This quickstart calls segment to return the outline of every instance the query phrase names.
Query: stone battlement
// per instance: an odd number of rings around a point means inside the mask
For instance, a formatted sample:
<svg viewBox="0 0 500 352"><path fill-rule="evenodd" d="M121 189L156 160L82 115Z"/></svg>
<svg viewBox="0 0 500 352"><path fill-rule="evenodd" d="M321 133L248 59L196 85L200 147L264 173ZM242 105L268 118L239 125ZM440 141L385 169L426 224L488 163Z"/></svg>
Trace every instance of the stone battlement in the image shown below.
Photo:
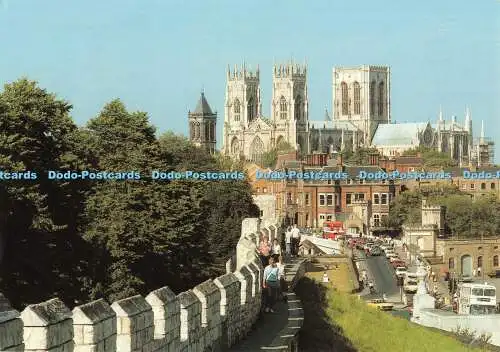
<svg viewBox="0 0 500 352"><path fill-rule="evenodd" d="M187 291L176 295L166 286L150 292L146 297L138 295L117 301L111 304L101 299L75 307L72 312L58 297L38 304L29 305L20 313L13 309L7 299L0 292L0 351L13 351L124 352L140 351L155 352L164 351L169 352L223 350L233 345L248 334L253 324L257 321L261 306L261 280L263 268L256 252L259 237L262 232L268 234L271 239L277 237L277 225L261 228L259 218L246 218L242 224L242 233L237 246L236 271L227 273L212 280L208 280Z"/></svg>

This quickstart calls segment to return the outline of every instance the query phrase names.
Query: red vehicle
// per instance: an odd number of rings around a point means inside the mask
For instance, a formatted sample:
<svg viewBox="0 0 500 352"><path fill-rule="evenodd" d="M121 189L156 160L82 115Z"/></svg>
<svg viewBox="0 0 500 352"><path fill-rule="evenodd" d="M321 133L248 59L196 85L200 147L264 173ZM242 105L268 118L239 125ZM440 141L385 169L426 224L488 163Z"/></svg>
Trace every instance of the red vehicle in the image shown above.
<svg viewBox="0 0 500 352"><path fill-rule="evenodd" d="M323 225L323 238L336 240L339 236L343 236L345 233L345 231L343 227L343 223L340 221L328 221L330 222L325 222Z"/></svg>
<svg viewBox="0 0 500 352"><path fill-rule="evenodd" d="M398 260L394 260L396 261L391 262L391 264L394 268L399 267L406 267L406 263L404 261Z"/></svg>

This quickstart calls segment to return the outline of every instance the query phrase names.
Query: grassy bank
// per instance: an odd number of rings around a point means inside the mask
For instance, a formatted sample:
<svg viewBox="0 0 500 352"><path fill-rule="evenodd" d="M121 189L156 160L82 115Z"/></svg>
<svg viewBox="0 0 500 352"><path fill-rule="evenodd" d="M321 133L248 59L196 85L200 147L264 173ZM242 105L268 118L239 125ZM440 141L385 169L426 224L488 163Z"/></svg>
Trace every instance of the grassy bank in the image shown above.
<svg viewBox="0 0 500 352"><path fill-rule="evenodd" d="M445 351L449 352L474 351L480 351L480 349L471 349L455 339L438 331L419 326L408 321L377 310L366 305L364 301L358 299L357 295L352 295L344 291L349 291L349 283L338 282L339 289L336 289L335 281L348 276L341 273L343 268L339 267L333 285L329 284L325 285L319 282L317 273L308 274L299 283L296 288L296 292L301 299L303 304L305 319L300 335L300 343L301 351L311 351L382 352L424 352Z"/></svg>

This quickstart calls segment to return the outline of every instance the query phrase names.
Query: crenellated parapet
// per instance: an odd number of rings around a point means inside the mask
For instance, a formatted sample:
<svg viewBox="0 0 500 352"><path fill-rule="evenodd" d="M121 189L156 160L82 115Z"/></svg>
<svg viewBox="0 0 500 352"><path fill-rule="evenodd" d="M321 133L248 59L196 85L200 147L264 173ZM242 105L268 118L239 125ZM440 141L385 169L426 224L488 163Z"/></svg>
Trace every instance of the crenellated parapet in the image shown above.
<svg viewBox="0 0 500 352"><path fill-rule="evenodd" d="M282 64L274 65L273 70L273 78L306 78L307 74L307 67L304 63L303 65L294 63L289 63L287 64Z"/></svg>
<svg viewBox="0 0 500 352"><path fill-rule="evenodd" d="M163 287L153 291L145 297L138 295L120 300L110 304L101 299L75 307L72 312L58 297L38 304L29 305L20 313L13 309L7 299L0 293L0 351L59 351L78 352L97 351L102 352L163 351L170 352L222 350L234 345L248 334L259 317L261 306L261 281L263 270L260 260L256 255L256 250L262 231L259 219L249 218L242 222L242 233L237 246L236 271L206 281L185 292L176 295L169 287ZM273 238L277 236L278 226L267 226L264 232Z"/></svg>
<svg viewBox="0 0 500 352"><path fill-rule="evenodd" d="M254 70L248 68L246 64L240 65L242 66L235 65L233 69L228 65L227 70L227 80L230 81L247 80L254 81L258 82L260 78L260 71L259 66Z"/></svg>

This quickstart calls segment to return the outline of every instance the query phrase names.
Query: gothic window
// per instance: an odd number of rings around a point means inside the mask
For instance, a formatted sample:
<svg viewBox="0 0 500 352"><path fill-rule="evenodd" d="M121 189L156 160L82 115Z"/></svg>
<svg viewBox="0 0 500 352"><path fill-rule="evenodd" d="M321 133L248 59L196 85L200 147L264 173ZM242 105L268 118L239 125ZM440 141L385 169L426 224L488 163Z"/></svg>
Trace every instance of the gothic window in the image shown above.
<svg viewBox="0 0 500 352"><path fill-rule="evenodd" d="M300 121L302 117L303 112L302 111L302 101L300 96L297 96L295 100L295 105L294 110L295 116L295 120Z"/></svg>
<svg viewBox="0 0 500 352"><path fill-rule="evenodd" d="M483 265L483 260L482 256L478 256L477 261L477 267L481 268Z"/></svg>
<svg viewBox="0 0 500 352"><path fill-rule="evenodd" d="M213 122L209 125L211 126L210 133L210 139L211 141L215 141L216 138L215 135L216 134L215 131L216 126L214 122Z"/></svg>
<svg viewBox="0 0 500 352"><path fill-rule="evenodd" d="M454 269L455 267L454 258L449 258L449 263L448 265L449 269Z"/></svg>
<svg viewBox="0 0 500 352"><path fill-rule="evenodd" d="M375 81L372 81L370 84L370 114L373 115L375 114Z"/></svg>
<svg viewBox="0 0 500 352"><path fill-rule="evenodd" d="M262 158L264 151L264 145L261 139L257 136L253 141L250 147L250 153L251 161L255 163L260 164L262 160Z"/></svg>
<svg viewBox="0 0 500 352"><path fill-rule="evenodd" d="M210 130L211 124L208 122L204 124L205 132L205 141L209 141L210 139Z"/></svg>
<svg viewBox="0 0 500 352"><path fill-rule="evenodd" d="M241 105L238 99L235 99L234 104L233 110L234 114L234 121L240 121Z"/></svg>
<svg viewBox="0 0 500 352"><path fill-rule="evenodd" d="M248 101L247 114L248 122L250 122L254 120L255 118L256 110L254 104L254 99L252 96Z"/></svg>
<svg viewBox="0 0 500 352"><path fill-rule="evenodd" d="M201 135L200 127L200 123L199 122L195 122L194 131L195 129L194 138L195 139L200 139Z"/></svg>
<svg viewBox="0 0 500 352"><path fill-rule="evenodd" d="M195 139L195 124L196 123L192 122L190 124L190 138L191 140Z"/></svg>
<svg viewBox="0 0 500 352"><path fill-rule="evenodd" d="M383 116L384 112L384 103L385 89L384 84L385 83L381 82L379 84L379 89L378 94L379 92L378 101L378 114L379 116Z"/></svg>
<svg viewBox="0 0 500 352"><path fill-rule="evenodd" d="M499 265L499 260L498 255L494 255L493 258L493 265L494 267L498 267Z"/></svg>
<svg viewBox="0 0 500 352"><path fill-rule="evenodd" d="M341 88L342 106L342 115L348 115L348 103L349 105L348 98L348 87L346 82L342 82L341 84Z"/></svg>
<svg viewBox="0 0 500 352"><path fill-rule="evenodd" d="M286 100L285 97L282 96L280 100L280 119L284 120L287 119L288 105Z"/></svg>
<svg viewBox="0 0 500 352"><path fill-rule="evenodd" d="M354 92L354 113L355 115L359 115L361 113L360 110L361 110L360 105L360 86L358 82L354 82L353 86Z"/></svg>
<svg viewBox="0 0 500 352"><path fill-rule="evenodd" d="M237 138L235 136L231 142L231 154L234 155L239 155L239 142Z"/></svg>

